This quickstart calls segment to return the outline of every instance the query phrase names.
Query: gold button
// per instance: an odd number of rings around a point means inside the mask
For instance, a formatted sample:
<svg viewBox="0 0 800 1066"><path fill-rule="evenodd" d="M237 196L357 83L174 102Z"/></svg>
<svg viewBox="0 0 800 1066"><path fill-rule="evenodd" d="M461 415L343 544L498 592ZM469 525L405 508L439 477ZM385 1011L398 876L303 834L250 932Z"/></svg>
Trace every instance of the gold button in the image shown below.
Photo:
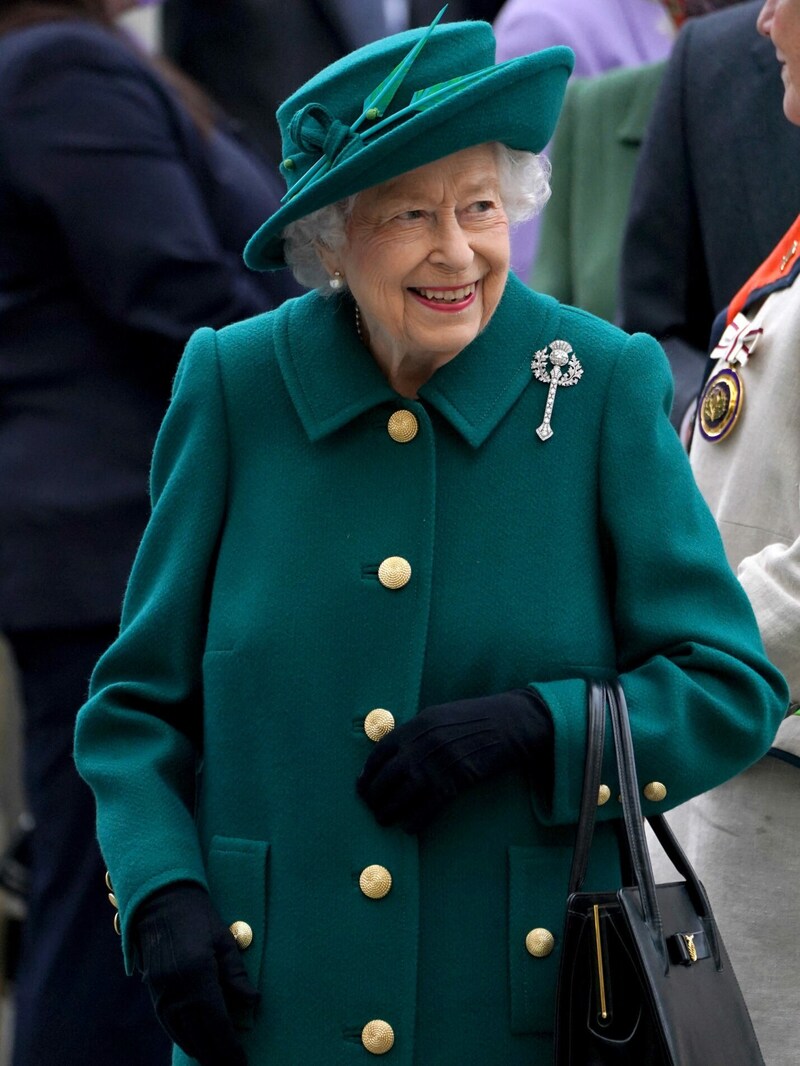
<svg viewBox="0 0 800 1066"><path fill-rule="evenodd" d="M389 589L399 589L408 584L411 577L411 567L407 560L401 557L390 557L381 562L378 572L378 579L383 586Z"/></svg>
<svg viewBox="0 0 800 1066"><path fill-rule="evenodd" d="M113 892L113 886L110 877L110 873L106 870L105 877L105 883L107 888L109 892Z"/></svg>
<svg viewBox="0 0 800 1066"><path fill-rule="evenodd" d="M359 885L362 892L368 898L377 900L383 898L390 892L392 885L392 877L388 869L380 865L375 864L367 867L361 873L359 880Z"/></svg>
<svg viewBox="0 0 800 1066"><path fill-rule="evenodd" d="M118 901L113 893L109 893L108 896L109 901L114 908L118 909Z"/></svg>
<svg viewBox="0 0 800 1066"><path fill-rule="evenodd" d="M253 940L253 932L251 926L247 923L243 921L235 921L229 927L238 948L242 951L246 950L251 944Z"/></svg>
<svg viewBox="0 0 800 1066"><path fill-rule="evenodd" d="M379 1019L370 1021L363 1027L361 1037L362 1043L366 1050L375 1055L381 1055L391 1050L394 1044L394 1031L388 1022Z"/></svg>
<svg viewBox="0 0 800 1066"><path fill-rule="evenodd" d="M392 713L384 708L375 708L366 715L364 722L364 730L368 738L376 743L394 729L395 725L395 719Z"/></svg>
<svg viewBox="0 0 800 1066"><path fill-rule="evenodd" d="M417 418L411 411L401 409L396 411L390 416L387 427L389 435L396 443L407 443L414 439L418 432L419 427Z"/></svg>
<svg viewBox="0 0 800 1066"><path fill-rule="evenodd" d="M666 798L667 792L666 786L662 782L654 781L646 785L643 791L646 799L655 802L661 802Z"/></svg>
<svg viewBox="0 0 800 1066"><path fill-rule="evenodd" d="M120 920L119 912L116 912L114 916L114 929L117 935L121 935L121 931Z"/></svg>
<svg viewBox="0 0 800 1066"><path fill-rule="evenodd" d="M611 797L611 790L607 785L601 784L599 788L597 804L600 806L606 804Z"/></svg>
<svg viewBox="0 0 800 1066"><path fill-rule="evenodd" d="M537 958L543 958L549 956L553 951L555 944L555 940L553 935L549 930L542 928L535 928L528 933L526 937L526 948L531 955Z"/></svg>

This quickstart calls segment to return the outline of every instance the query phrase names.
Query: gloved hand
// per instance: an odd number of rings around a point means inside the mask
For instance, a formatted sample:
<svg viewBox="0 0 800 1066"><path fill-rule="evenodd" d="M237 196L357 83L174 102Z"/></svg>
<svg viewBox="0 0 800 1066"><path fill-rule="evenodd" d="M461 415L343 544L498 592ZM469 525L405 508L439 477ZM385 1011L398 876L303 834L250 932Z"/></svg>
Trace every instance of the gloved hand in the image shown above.
<svg viewBox="0 0 800 1066"><path fill-rule="evenodd" d="M397 824L411 834L428 826L456 795L473 784L514 767L533 769L545 796L552 791L553 763L553 724L545 702L531 689L518 689L496 695L458 701L427 707L410 721L394 729L375 745L357 781L357 790L382 826Z"/></svg>
<svg viewBox="0 0 800 1066"><path fill-rule="evenodd" d="M139 906L134 914L133 941L135 948L135 966L149 989L158 1019L174 1043L203 1066L247 1066L246 1056L234 1028L232 1018L245 1016L253 1010L260 995L251 985L232 934L216 912L207 891L195 882L177 882L156 891Z"/></svg>

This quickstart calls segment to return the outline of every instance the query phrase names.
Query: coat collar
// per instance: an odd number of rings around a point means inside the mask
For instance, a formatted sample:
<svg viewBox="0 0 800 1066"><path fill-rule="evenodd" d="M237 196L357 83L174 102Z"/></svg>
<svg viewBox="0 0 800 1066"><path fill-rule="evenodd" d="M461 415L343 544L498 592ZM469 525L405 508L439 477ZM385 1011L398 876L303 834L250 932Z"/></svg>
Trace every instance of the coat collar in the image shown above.
<svg viewBox="0 0 800 1066"><path fill-rule="evenodd" d="M347 298L328 300L313 292L284 306L276 339L277 358L292 400L309 439L316 443L367 411L386 402L403 403L357 338L351 301ZM420 391L420 400L436 409L465 440L475 448L480 447L511 408L532 378L531 360L535 351L553 340L559 316L559 305L552 298L533 293L511 274L502 299L486 330L454 359L438 370Z"/></svg>

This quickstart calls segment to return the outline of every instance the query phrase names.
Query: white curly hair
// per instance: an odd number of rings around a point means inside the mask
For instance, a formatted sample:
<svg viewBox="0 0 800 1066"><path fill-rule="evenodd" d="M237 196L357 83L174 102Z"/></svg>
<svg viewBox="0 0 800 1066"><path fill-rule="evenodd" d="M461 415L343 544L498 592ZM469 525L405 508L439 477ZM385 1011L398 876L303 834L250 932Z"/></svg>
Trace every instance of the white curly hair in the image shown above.
<svg viewBox="0 0 800 1066"><path fill-rule="evenodd" d="M324 207L289 224L282 233L286 261L298 281L309 288L316 289L323 295L332 295L334 291L328 284L329 278L316 250L321 244L335 251L346 243L346 226L358 194L345 199ZM541 211L550 197L550 162L545 155L512 149L498 142L493 142L497 155L501 202L511 225L533 217Z"/></svg>

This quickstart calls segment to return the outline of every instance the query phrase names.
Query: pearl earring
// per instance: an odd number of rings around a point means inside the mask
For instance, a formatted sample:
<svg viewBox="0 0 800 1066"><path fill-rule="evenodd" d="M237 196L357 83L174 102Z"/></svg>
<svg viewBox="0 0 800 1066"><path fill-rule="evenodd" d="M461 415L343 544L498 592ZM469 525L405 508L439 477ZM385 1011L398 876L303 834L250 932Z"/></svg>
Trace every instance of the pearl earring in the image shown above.
<svg viewBox="0 0 800 1066"><path fill-rule="evenodd" d="M343 287L344 281L341 272L337 270L329 280L330 287L334 290L339 290Z"/></svg>

